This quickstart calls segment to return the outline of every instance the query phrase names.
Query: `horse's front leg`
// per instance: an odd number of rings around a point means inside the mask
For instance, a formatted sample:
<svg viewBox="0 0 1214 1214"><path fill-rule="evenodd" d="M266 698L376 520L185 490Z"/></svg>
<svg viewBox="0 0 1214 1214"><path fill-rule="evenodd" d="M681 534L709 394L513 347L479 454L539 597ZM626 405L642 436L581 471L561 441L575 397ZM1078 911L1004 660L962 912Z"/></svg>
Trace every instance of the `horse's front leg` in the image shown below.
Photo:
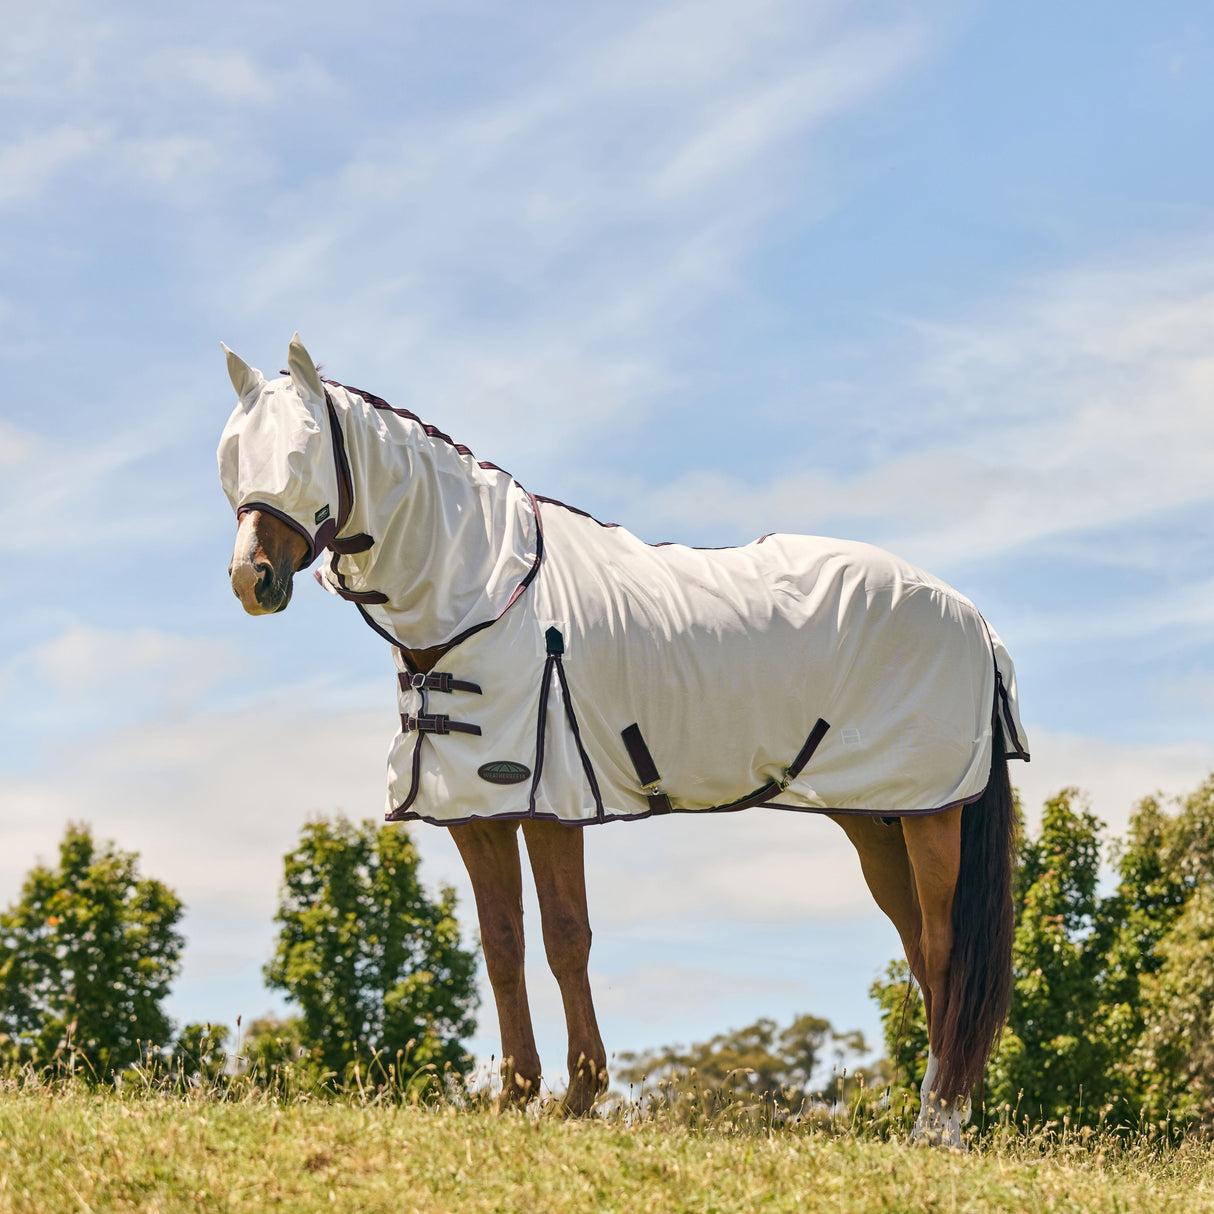
<svg viewBox="0 0 1214 1214"><path fill-rule="evenodd" d="M568 1067L569 1083L565 1098L566 1108L577 1116L587 1114L608 1085L605 1052L595 1014L588 975L591 934L587 908L584 865L583 829L549 821L527 820L522 827L537 888L547 958L561 991L568 1032Z"/></svg>
<svg viewBox="0 0 1214 1214"><path fill-rule="evenodd" d="M528 1003L524 971L524 941L520 859L516 822L477 821L449 828L472 881L485 960L497 1008L502 1045L503 1100L523 1102L538 1093L541 1072Z"/></svg>

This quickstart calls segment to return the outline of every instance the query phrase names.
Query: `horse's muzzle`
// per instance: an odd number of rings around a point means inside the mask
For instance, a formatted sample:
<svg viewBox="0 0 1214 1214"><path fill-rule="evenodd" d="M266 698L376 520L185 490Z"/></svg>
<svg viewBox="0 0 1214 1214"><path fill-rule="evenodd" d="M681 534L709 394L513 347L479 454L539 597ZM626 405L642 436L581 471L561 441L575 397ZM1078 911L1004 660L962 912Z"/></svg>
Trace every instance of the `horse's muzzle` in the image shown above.
<svg viewBox="0 0 1214 1214"><path fill-rule="evenodd" d="M278 613L285 609L290 601L293 583L289 573L284 577L277 576L272 566L264 560L235 563L229 573L233 592L248 613L254 615Z"/></svg>

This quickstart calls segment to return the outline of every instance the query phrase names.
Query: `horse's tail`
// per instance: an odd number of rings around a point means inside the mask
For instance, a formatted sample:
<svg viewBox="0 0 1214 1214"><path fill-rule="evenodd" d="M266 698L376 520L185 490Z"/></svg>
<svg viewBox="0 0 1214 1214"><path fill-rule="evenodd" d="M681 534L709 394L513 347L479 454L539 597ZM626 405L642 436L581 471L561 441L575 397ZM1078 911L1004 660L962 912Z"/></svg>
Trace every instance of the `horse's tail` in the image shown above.
<svg viewBox="0 0 1214 1214"><path fill-rule="evenodd" d="M949 970L947 1002L940 1043L932 1043L941 1062L936 1095L945 1100L964 1099L982 1076L987 1059L995 1047L1006 1018L1012 990L1012 952L1014 929L1012 881L1016 845L1017 823L1000 722L996 721L989 783L980 798L965 807L962 814L960 868L952 909L953 942Z"/></svg>

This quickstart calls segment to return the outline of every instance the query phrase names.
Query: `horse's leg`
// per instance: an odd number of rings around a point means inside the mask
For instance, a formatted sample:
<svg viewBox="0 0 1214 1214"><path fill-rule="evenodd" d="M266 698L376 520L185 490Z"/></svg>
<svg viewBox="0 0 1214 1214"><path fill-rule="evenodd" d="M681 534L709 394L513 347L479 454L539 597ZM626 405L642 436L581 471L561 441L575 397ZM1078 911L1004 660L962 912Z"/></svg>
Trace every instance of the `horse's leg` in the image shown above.
<svg viewBox="0 0 1214 1214"><path fill-rule="evenodd" d="M928 994L921 946L922 924L914 877L900 821L890 823L865 815L832 815L831 818L842 828L857 851L865 881L876 903L892 922L899 934L912 974L927 998Z"/></svg>
<svg viewBox="0 0 1214 1214"><path fill-rule="evenodd" d="M547 958L561 991L567 1025L569 1082L564 1105L577 1116L589 1112L607 1085L606 1057L595 1014L588 975L591 935L587 907L584 867L583 829L549 821L529 820L523 823L523 832L537 889Z"/></svg>
<svg viewBox="0 0 1214 1214"><path fill-rule="evenodd" d="M923 973L922 979L928 1023L929 1050L928 1069L922 1085L920 1112L914 1137L951 1146L961 1146L961 1128L969 1092L944 1092L937 1090L941 1052L950 1048L945 1020L949 1005L948 990L954 941L953 906L960 871L962 807L939 813L902 819L903 835L913 874L922 921L921 945Z"/></svg>
<svg viewBox="0 0 1214 1214"><path fill-rule="evenodd" d="M472 881L486 965L497 1008L502 1045L503 1098L507 1101L525 1101L539 1092L540 1062L534 1038L524 976L524 943L521 871L516 822L477 821L449 828Z"/></svg>
<svg viewBox="0 0 1214 1214"><path fill-rule="evenodd" d="M960 862L960 808L937 815L903 819L890 825L873 817L832 815L857 849L866 881L878 905L898 929L911 971L922 990L929 1037L929 1059L921 1094L921 1108L914 1137L958 1146L964 1099L942 1100L934 1087L940 1070L937 1050L944 1035L942 1020L946 1009L949 965L953 943L953 898Z"/></svg>

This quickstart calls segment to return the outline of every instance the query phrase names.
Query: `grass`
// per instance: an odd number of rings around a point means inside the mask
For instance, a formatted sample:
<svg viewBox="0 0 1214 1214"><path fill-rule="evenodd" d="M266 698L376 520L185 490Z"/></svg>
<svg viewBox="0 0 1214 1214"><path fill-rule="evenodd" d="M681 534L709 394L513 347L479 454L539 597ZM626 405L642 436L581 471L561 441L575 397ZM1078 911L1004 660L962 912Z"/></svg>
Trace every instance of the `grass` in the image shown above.
<svg viewBox="0 0 1214 1214"><path fill-rule="evenodd" d="M698 1211L726 1214L754 1211L955 1211L1214 1212L1214 1148L1196 1141L1169 1147L1145 1138L1131 1143L1105 1135L1060 1137L1003 1132L964 1155L920 1148L850 1130L801 1126L772 1131L727 1121L697 1131L674 1117L627 1110L584 1121L565 1120L551 1109L523 1113L379 1103L369 1099L279 1099L253 1090L234 1097L176 1095L152 1089L123 1094L75 1086L26 1083L0 1092L0 1212L141 1211L158 1214L263 1210L376 1212L617 1211Z"/></svg>

